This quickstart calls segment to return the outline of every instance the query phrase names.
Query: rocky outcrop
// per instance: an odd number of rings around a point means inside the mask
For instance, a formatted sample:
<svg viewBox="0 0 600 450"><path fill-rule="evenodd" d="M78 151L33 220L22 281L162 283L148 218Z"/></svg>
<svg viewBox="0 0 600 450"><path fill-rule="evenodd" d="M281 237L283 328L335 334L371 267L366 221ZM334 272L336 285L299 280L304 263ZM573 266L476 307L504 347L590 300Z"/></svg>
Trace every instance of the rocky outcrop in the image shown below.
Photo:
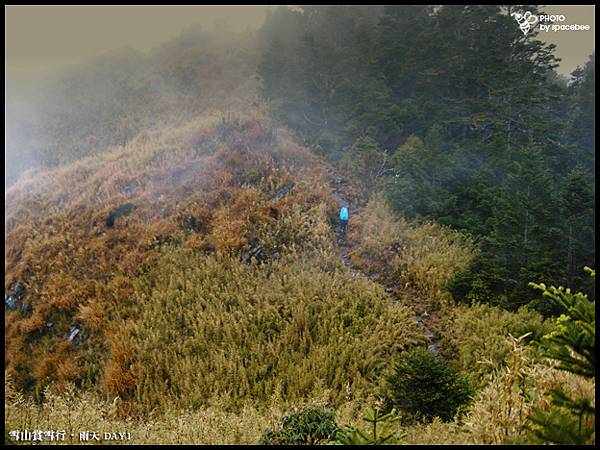
<svg viewBox="0 0 600 450"><path fill-rule="evenodd" d="M136 209L135 205L131 203L126 203L111 211L108 216L106 222L106 227L113 227L116 219L120 217L129 215L132 211Z"/></svg>
<svg viewBox="0 0 600 450"><path fill-rule="evenodd" d="M24 284L20 282L15 282L8 291L5 291L5 308L8 308L10 310L15 310L19 309L22 313L29 314L33 311L31 305L24 300L26 293L26 288Z"/></svg>

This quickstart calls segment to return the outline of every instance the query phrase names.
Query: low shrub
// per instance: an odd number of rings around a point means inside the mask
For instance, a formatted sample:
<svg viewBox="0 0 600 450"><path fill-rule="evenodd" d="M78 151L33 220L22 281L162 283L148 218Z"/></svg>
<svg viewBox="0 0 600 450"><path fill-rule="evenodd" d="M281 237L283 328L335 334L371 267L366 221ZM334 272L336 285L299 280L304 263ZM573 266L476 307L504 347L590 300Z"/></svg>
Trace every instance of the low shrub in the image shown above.
<svg viewBox="0 0 600 450"><path fill-rule="evenodd" d="M336 435L336 442L345 445L371 445L394 444L399 444L403 443L402 439L404 435L395 429L395 423L399 419L394 410L384 414L377 408L370 408L363 417L363 421L367 422L367 430L364 431L357 427L351 426L346 426L339 430Z"/></svg>
<svg viewBox="0 0 600 450"><path fill-rule="evenodd" d="M423 420L427 422L438 416L442 421L451 421L469 401L472 393L472 389L460 373L443 359L434 355L428 351L419 349L402 354L396 363L391 374L387 376L387 402L403 414L403 421L407 423Z"/></svg>
<svg viewBox="0 0 600 450"><path fill-rule="evenodd" d="M294 410L282 416L280 420L280 426L276 429L266 429L262 436L259 443L262 445L294 445L305 444L312 445L329 443L334 438L338 428L335 419L335 415L330 409L323 405L309 405Z"/></svg>
<svg viewBox="0 0 600 450"><path fill-rule="evenodd" d="M406 293L411 292L434 306L442 306L450 304L451 297L447 289L448 282L453 275L466 267L476 251L472 239L447 227L431 223L410 223L401 217L394 215L385 199L382 195L375 195L366 206L350 217L348 239L353 248L351 255L353 263L367 273L384 274L384 281L388 284L400 287Z"/></svg>

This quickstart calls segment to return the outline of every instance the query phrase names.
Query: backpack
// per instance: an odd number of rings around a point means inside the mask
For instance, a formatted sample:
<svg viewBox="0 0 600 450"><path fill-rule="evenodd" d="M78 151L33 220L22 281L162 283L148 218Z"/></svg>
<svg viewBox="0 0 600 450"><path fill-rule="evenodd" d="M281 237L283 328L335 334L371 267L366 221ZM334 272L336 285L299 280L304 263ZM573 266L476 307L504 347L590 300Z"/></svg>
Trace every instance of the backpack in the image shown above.
<svg viewBox="0 0 600 450"><path fill-rule="evenodd" d="M348 221L348 208L344 207L342 207L340 211L340 220Z"/></svg>

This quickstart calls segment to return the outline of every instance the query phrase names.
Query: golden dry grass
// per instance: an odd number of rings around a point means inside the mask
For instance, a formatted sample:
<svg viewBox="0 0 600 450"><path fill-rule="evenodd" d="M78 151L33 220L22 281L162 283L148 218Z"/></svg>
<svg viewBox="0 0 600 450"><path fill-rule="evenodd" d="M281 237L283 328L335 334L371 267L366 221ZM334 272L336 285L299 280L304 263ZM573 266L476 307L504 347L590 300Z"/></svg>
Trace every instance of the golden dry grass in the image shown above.
<svg viewBox="0 0 600 450"><path fill-rule="evenodd" d="M297 145L283 131L275 138L273 125L264 116L203 116L181 127L143 133L126 146L21 180L5 193L5 289L20 281L27 287L26 301L34 308L30 316L17 311L7 311L5 322L5 362L18 387L42 389L46 382L74 380L81 384L97 382L112 343L107 340L113 327L137 312L133 296L135 280L155 264L167 245L180 246L198 251L239 254L261 240L274 252L292 244L300 245L311 237L302 224L276 220L287 211L297 215L319 205L327 209L334 204L324 183L324 171L310 151ZM64 336L74 324L87 331L86 345L75 350L78 355L68 369L54 370L57 356L65 354ZM113 228L106 227L106 218L111 210L129 201L137 207L129 216L117 219ZM293 183L293 189L283 198L273 199L274 192L287 183ZM252 184L242 182L249 171L260 174ZM270 236L270 228L277 233L277 243ZM34 361L47 369L33 369Z"/></svg>
<svg viewBox="0 0 600 450"><path fill-rule="evenodd" d="M476 251L473 241L469 237L442 225L431 223L413 224L400 217L393 214L383 195L379 194L372 197L368 204L349 219L349 241L353 248L351 256L353 263L368 273L383 274L382 281L394 286L399 286L404 295L411 293L435 307L449 306L452 302L447 287L448 281L453 275L466 267Z"/></svg>
<svg viewBox="0 0 600 450"><path fill-rule="evenodd" d="M81 430L113 431L130 431L134 444L257 444L265 428L273 428L283 413L298 405L290 404L280 390L276 391L269 401L260 407L249 401L232 410L228 406L230 398L214 396L204 406L191 410L179 409L172 407L160 412L153 412L140 418L124 417L119 413L120 399L108 401L91 392L79 392L69 383L61 392L47 388L44 403L38 406L17 391L8 375L5 382L5 430L48 429L66 430L75 434L74 443ZM486 388L479 392L463 418L445 424L438 419L428 424L418 424L402 427L397 424L397 431L405 434L406 444L433 445L506 444L523 437L526 417L535 404L545 409L549 407L545 392L561 384L568 393L595 398L595 382L556 369L551 365L531 361L522 345L513 343L506 365L491 373ZM367 407L376 403L373 397L365 401L351 400L343 402L335 409L337 424L361 425L360 417ZM315 386L303 403L326 402L331 396L330 391L320 386Z"/></svg>
<svg viewBox="0 0 600 450"><path fill-rule="evenodd" d="M249 265L228 257L196 256L188 252L172 252L159 262L150 277L152 285L141 289L136 295L140 309L138 320L127 323L113 338L118 348L127 348L131 359L124 359L113 351L108 367L121 367L115 374L105 373L108 391L125 399L135 399L135 404L145 409L164 409L170 404L182 409L202 406L212 395L227 395L230 407L236 408L250 398L255 405L266 404L279 388L287 400L295 403L302 402L319 383L331 390L329 402L340 405L346 395L346 385L350 383L354 397L364 399L377 390L382 374L400 352L421 342L411 309L392 302L380 286L363 279L352 281L331 250L316 249L310 252L289 251L279 259L265 265ZM129 387L122 386L130 367L135 368Z"/></svg>
<svg viewBox="0 0 600 450"><path fill-rule="evenodd" d="M515 312L507 311L499 307L484 304L458 305L450 310L444 318L445 340L445 353L456 355L456 359L462 370L468 373L471 382L476 386L483 387L489 380L489 374L505 365L507 357L511 354L513 346L510 336L519 337L529 333L528 340L541 338L552 330L553 324L551 320L544 321L541 315L535 311L524 307ZM528 356L532 358L535 354L533 346L529 346Z"/></svg>
<svg viewBox="0 0 600 450"><path fill-rule="evenodd" d="M326 168L310 151L296 144L284 130L276 134L269 120L261 116L226 115L200 118L181 127L143 133L124 147L22 180L5 194L5 288L20 280L27 286L27 301L34 307L32 316L8 310L5 321L6 370L19 390L33 391L40 400L45 386L51 383L60 391L68 382L111 398L120 396L119 413L124 417L175 407L183 409L204 407L215 394L227 399L228 408L238 408L246 401L264 405L279 388L289 401L302 402L318 385L330 390L330 402L341 404L350 385L354 397L363 401L376 390L381 373L401 350L422 342L410 308L393 303L380 285L364 280L352 281L337 254L331 220L335 215L335 201L326 182ZM109 228L104 224L109 211L125 203L134 203L135 210ZM268 262L241 263L241 255L259 244ZM73 324L82 329L82 344L66 342L66 335ZM291 185L288 194L277 196L278 188Z"/></svg>

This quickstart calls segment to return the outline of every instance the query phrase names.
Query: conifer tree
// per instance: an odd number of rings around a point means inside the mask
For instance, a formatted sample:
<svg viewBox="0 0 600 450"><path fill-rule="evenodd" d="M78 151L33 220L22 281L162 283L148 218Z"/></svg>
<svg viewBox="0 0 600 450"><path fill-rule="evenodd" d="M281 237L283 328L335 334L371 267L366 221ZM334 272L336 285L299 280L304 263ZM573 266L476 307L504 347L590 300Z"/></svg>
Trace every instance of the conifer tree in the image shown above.
<svg viewBox="0 0 600 450"><path fill-rule="evenodd" d="M588 245L595 241L595 195L592 189L593 181L581 163L569 172L562 185L560 195L561 216L563 217L566 238L566 257L567 287L574 288L580 288L587 287L586 292L594 288L589 283L585 283L578 275L581 271L583 265L591 263L594 258L594 245Z"/></svg>
<svg viewBox="0 0 600 450"><path fill-rule="evenodd" d="M362 418L368 424L366 432L357 427L346 426L337 431L336 438L336 442L346 445L380 445L401 444L403 435L397 431L393 430L394 425L399 419L394 410L384 414L377 408L370 408Z"/></svg>
<svg viewBox="0 0 600 450"><path fill-rule="evenodd" d="M595 304L584 294L580 292L573 294L570 289L552 287L548 288L543 284L531 283L531 286L543 292L543 296L566 312L558 320L558 329L543 338L539 344L545 356L558 362L557 368L589 379L595 379ZM531 440L559 444L592 444L595 440L595 408L593 399L585 397L572 398L559 386L548 393L552 407L548 412L536 407L528 419L528 428ZM586 267L592 278L595 279L595 270Z"/></svg>

